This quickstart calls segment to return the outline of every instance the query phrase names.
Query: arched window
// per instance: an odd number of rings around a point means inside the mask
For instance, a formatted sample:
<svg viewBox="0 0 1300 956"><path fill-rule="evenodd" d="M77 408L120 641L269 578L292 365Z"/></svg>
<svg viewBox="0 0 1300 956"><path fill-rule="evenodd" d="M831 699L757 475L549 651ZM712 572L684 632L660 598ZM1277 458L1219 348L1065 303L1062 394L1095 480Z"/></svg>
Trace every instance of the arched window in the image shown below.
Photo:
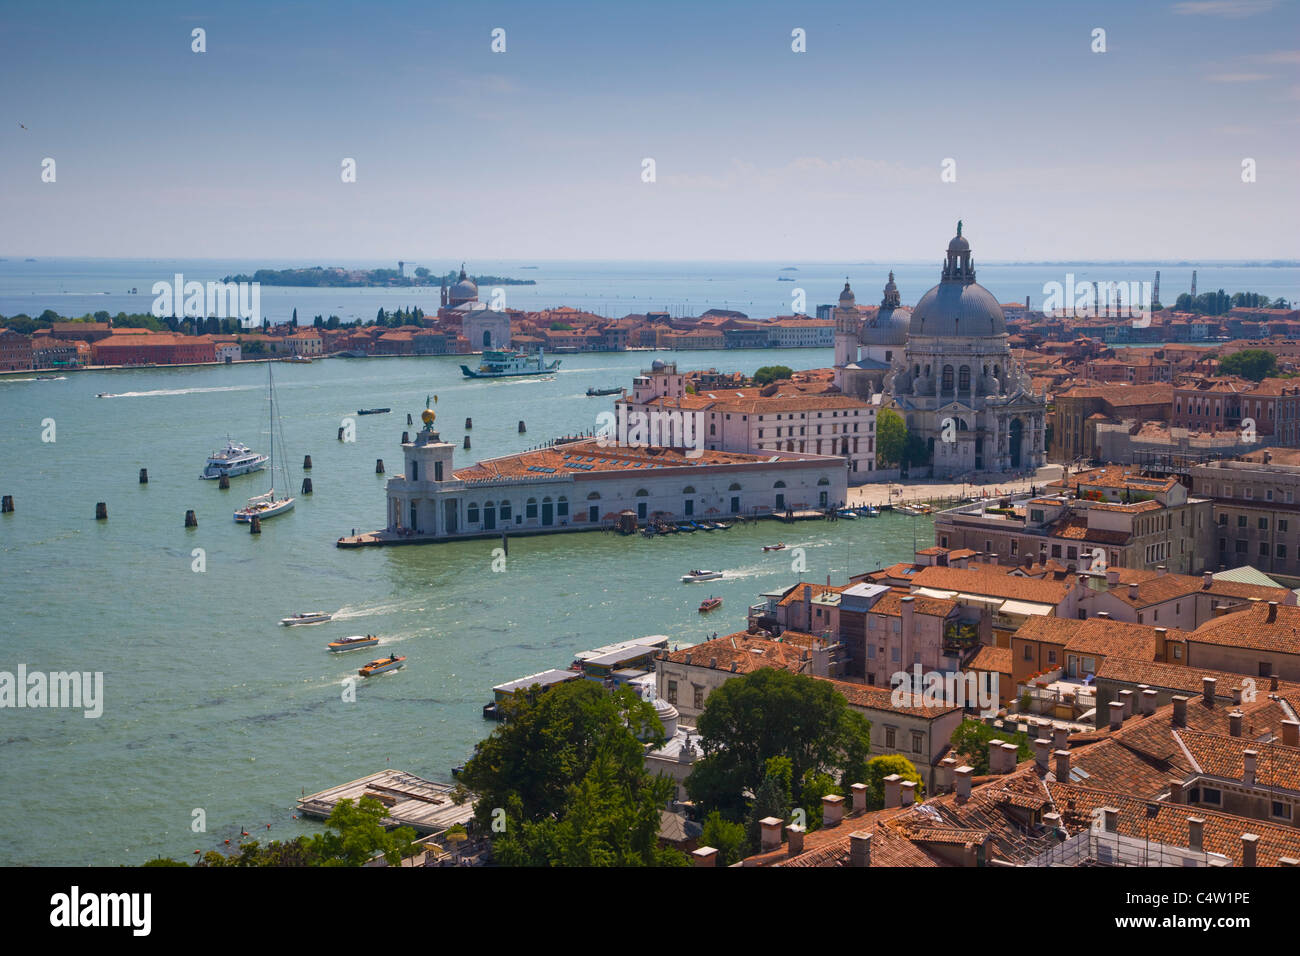
<svg viewBox="0 0 1300 956"><path fill-rule="evenodd" d="M691 484L682 489L682 494L692 494L696 493L696 489Z"/></svg>
<svg viewBox="0 0 1300 956"><path fill-rule="evenodd" d="M731 491L737 491L742 490L740 484L733 482L730 486L728 490Z"/></svg>
<svg viewBox="0 0 1300 956"><path fill-rule="evenodd" d="M821 477L817 482L818 486L824 486L830 484L829 479L825 477Z"/></svg>
<svg viewBox="0 0 1300 956"><path fill-rule="evenodd" d="M778 480L773 487L776 488L786 488L786 483L782 480Z"/></svg>
<svg viewBox="0 0 1300 956"><path fill-rule="evenodd" d="M941 391L946 393L953 391L954 371L952 365L944 365L942 370L941 383Z"/></svg>
<svg viewBox="0 0 1300 956"><path fill-rule="evenodd" d="M535 498L529 498L526 503L526 510L525 517L528 519L536 519L538 514L537 501Z"/></svg>
<svg viewBox="0 0 1300 956"><path fill-rule="evenodd" d="M560 518L567 518L569 515L569 504L566 496L560 496L557 501L557 516Z"/></svg>
<svg viewBox="0 0 1300 956"><path fill-rule="evenodd" d="M648 497L648 491L643 488L637 490L635 494L636 497Z"/></svg>
<svg viewBox="0 0 1300 956"><path fill-rule="evenodd" d="M971 371L969 366L965 365L960 367L958 375L958 387L960 391L969 391L971 383Z"/></svg>
<svg viewBox="0 0 1300 956"><path fill-rule="evenodd" d="M593 491L587 495L587 500L592 501L601 499L599 492Z"/></svg>
<svg viewBox="0 0 1300 956"><path fill-rule="evenodd" d="M480 519L479 514L479 504L471 502L467 507L467 521L472 524L478 523Z"/></svg>

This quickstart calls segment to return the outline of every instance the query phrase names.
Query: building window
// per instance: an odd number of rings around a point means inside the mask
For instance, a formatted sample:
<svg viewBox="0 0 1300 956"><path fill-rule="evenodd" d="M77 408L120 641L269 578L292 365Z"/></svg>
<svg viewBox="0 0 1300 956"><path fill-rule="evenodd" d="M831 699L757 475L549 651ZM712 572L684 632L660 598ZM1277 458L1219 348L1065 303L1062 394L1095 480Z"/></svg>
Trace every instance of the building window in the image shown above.
<svg viewBox="0 0 1300 956"><path fill-rule="evenodd" d="M467 511L467 521L472 524L479 522L479 507L477 503L469 503Z"/></svg>
<svg viewBox="0 0 1300 956"><path fill-rule="evenodd" d="M1057 655L1055 649L1049 649L1047 653L1047 657L1049 665L1055 665L1057 662Z"/></svg>
<svg viewBox="0 0 1300 956"><path fill-rule="evenodd" d="M499 510L500 518L504 521L512 518L511 502L504 500L500 503Z"/></svg>
<svg viewBox="0 0 1300 956"><path fill-rule="evenodd" d="M1271 801L1271 815L1275 818L1286 820L1292 820L1292 808L1290 805L1280 801Z"/></svg>
<svg viewBox="0 0 1300 956"><path fill-rule="evenodd" d="M1211 805L1217 806L1221 805L1221 792L1219 789L1207 787L1201 787L1201 802Z"/></svg>
<svg viewBox="0 0 1300 956"><path fill-rule="evenodd" d="M667 699L669 703L676 704L678 696L678 687L677 682L673 680L669 680L667 683Z"/></svg>
<svg viewBox="0 0 1300 956"><path fill-rule="evenodd" d="M919 732L912 732L912 749L914 753L919 754L923 752L924 742L924 734Z"/></svg>
<svg viewBox="0 0 1300 956"><path fill-rule="evenodd" d="M1289 526L1288 519L1278 519L1277 524L1277 531L1280 533L1287 533Z"/></svg>
<svg viewBox="0 0 1300 956"><path fill-rule="evenodd" d="M693 685L693 708L700 711L704 705L704 687L697 685Z"/></svg>
<svg viewBox="0 0 1300 956"><path fill-rule="evenodd" d="M1237 516L1237 528L1247 528L1247 518L1245 514Z"/></svg>
<svg viewBox="0 0 1300 956"><path fill-rule="evenodd" d="M1265 517L1260 517L1257 522L1257 526L1258 530L1264 531L1268 531L1268 519Z"/></svg>
<svg viewBox="0 0 1300 956"><path fill-rule="evenodd" d="M1032 661L1034 658L1033 649L1033 645L1028 643L1024 645L1024 655L1023 659L1026 661Z"/></svg>
<svg viewBox="0 0 1300 956"><path fill-rule="evenodd" d="M887 749L893 750L896 746L896 729L892 727L886 727L886 738L885 745Z"/></svg>
<svg viewBox="0 0 1300 956"><path fill-rule="evenodd" d="M528 519L537 519L537 502L535 498L529 498L526 503L526 512L525 517Z"/></svg>
<svg viewBox="0 0 1300 956"><path fill-rule="evenodd" d="M1287 547L1283 544L1278 544L1276 547L1276 557L1284 560L1287 556Z"/></svg>

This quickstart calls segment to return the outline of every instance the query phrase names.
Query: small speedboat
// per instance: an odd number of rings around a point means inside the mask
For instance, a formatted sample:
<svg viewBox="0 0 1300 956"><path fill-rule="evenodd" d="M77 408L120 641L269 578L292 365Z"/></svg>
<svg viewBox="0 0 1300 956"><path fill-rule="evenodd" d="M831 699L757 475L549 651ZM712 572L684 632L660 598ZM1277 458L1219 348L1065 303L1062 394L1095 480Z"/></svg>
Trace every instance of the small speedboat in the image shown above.
<svg viewBox="0 0 1300 956"><path fill-rule="evenodd" d="M326 612L298 612L291 616L281 620L280 624L286 626L304 625L325 623L332 620L332 613Z"/></svg>
<svg viewBox="0 0 1300 956"><path fill-rule="evenodd" d="M880 509L873 505L869 505L858 509L858 513L867 517L873 518L880 516Z"/></svg>
<svg viewBox="0 0 1300 956"><path fill-rule="evenodd" d="M387 407L383 407L381 408L358 409L357 414L360 415L368 415L388 413L391 412L391 408Z"/></svg>
<svg viewBox="0 0 1300 956"><path fill-rule="evenodd" d="M615 394L624 391L622 387L599 388L589 387L586 393L588 397L605 396Z"/></svg>
<svg viewBox="0 0 1300 956"><path fill-rule="evenodd" d="M346 652L372 646L376 646L379 642L378 638L371 635L355 635L342 638L336 641L331 642L326 646L330 652Z"/></svg>
<svg viewBox="0 0 1300 956"><path fill-rule="evenodd" d="M712 596L701 603L698 609L700 613L707 613L721 607L723 602L721 598Z"/></svg>
<svg viewBox="0 0 1300 956"><path fill-rule="evenodd" d="M780 543L773 545L763 546L762 550L765 552L785 550L786 546L784 543Z"/></svg>
<svg viewBox="0 0 1300 956"><path fill-rule="evenodd" d="M368 677L403 667L406 657L394 655L389 657L374 660L358 670L358 674L363 677Z"/></svg>
<svg viewBox="0 0 1300 956"><path fill-rule="evenodd" d="M837 511L836 513L838 517L846 519L856 519L860 516L853 509L845 508Z"/></svg>
<svg viewBox="0 0 1300 956"><path fill-rule="evenodd" d="M718 579L723 577L723 571L705 570L696 569L689 572L680 579L683 583L692 583Z"/></svg>

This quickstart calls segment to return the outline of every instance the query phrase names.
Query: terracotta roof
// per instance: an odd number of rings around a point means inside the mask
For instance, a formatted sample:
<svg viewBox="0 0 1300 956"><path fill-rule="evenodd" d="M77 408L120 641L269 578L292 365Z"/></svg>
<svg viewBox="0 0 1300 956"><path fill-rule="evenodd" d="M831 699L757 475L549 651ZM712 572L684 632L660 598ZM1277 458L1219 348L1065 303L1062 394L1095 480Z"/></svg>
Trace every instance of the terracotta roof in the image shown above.
<svg viewBox="0 0 1300 956"><path fill-rule="evenodd" d="M830 585L807 582L800 582L779 601L779 606L784 607L803 602L806 588L811 589L811 596L814 601L820 596L827 594L839 594L852 585Z"/></svg>
<svg viewBox="0 0 1300 956"><path fill-rule="evenodd" d="M1188 642L1245 648L1300 656L1300 607L1281 605L1276 608L1276 616L1273 622L1267 622L1270 604L1258 603L1207 621L1186 637Z"/></svg>
<svg viewBox="0 0 1300 956"><path fill-rule="evenodd" d="M1242 737L1236 737L1185 730L1176 734L1200 772L1213 776L1239 781L1244 778L1244 750L1256 751L1255 782L1259 785L1300 792L1300 749L1273 742L1266 743Z"/></svg>
<svg viewBox="0 0 1300 956"><path fill-rule="evenodd" d="M928 567L908 578L914 587L923 587L1056 605L1066 598L1071 585L1067 582L1051 581L1008 574L1014 567L1006 566L997 569L983 564L968 568Z"/></svg>
<svg viewBox="0 0 1300 956"><path fill-rule="evenodd" d="M1088 528L1086 516L1072 514L1063 516L1047 526L1049 535L1058 538L1091 542L1101 544L1110 544L1123 545L1129 542L1131 534L1126 532Z"/></svg>
<svg viewBox="0 0 1300 956"><path fill-rule="evenodd" d="M967 665L967 669L994 672L1002 674L1013 674L1013 657L1011 649L984 645L980 649Z"/></svg>
<svg viewBox="0 0 1300 956"><path fill-rule="evenodd" d="M1156 626L1123 622L1099 618L1093 618L1084 620L1043 616L1031 616L1015 633L1014 638L1060 645L1082 654L1105 656L1112 654L1131 659L1142 660L1154 660L1157 643ZM1166 629L1167 636L1184 635L1188 633L1176 629Z"/></svg>
<svg viewBox="0 0 1300 956"><path fill-rule="evenodd" d="M882 595L872 606L869 613L901 617L904 597L911 596L914 613L945 618L960 606L955 600L935 598L919 595L906 595L897 591L891 591Z"/></svg>
<svg viewBox="0 0 1300 956"><path fill-rule="evenodd" d="M740 632L666 654L666 659L674 663L706 668L711 666L730 671L734 662L736 675L746 674L767 667L775 667L798 673L803 671L805 649L797 644L782 642L756 637L745 632ZM716 659L716 666L710 663Z"/></svg>
<svg viewBox="0 0 1300 956"><path fill-rule="evenodd" d="M1110 654L1099 666L1096 676L1097 680L1110 680L1131 685L1146 684L1152 688L1173 691L1191 696L1202 694L1204 676L1216 679L1216 696L1227 699L1231 697L1233 689L1242 687L1243 680L1250 679L1258 685L1268 686L1267 681L1252 674L1242 674L1174 663L1127 658L1119 654ZM1300 697L1300 684L1279 681L1277 693L1284 697ZM1170 631L1170 636L1186 637L1188 632Z"/></svg>
<svg viewBox="0 0 1300 956"><path fill-rule="evenodd" d="M892 697L892 691L887 688L830 678L817 678L827 681L848 700L851 706L932 719L963 708L953 705L931 706L895 706Z"/></svg>

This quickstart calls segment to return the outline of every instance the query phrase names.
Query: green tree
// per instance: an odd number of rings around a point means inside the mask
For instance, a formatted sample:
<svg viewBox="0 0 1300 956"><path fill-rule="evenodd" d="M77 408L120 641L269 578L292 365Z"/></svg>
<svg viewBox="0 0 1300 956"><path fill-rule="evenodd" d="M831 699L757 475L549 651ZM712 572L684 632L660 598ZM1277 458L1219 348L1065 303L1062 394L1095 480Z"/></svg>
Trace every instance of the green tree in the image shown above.
<svg viewBox="0 0 1300 956"><path fill-rule="evenodd" d="M761 844L761 820L771 816L784 821L789 818L793 806L792 787L792 763L789 758L782 756L773 756L766 761L763 779L754 793L745 828L747 852L756 852Z"/></svg>
<svg viewBox="0 0 1300 956"><path fill-rule="evenodd" d="M989 768L988 755L988 746L991 741L998 740L1015 743L1018 748L1018 762L1027 759L1033 754L1032 745L1028 736L1022 732L1013 734L1002 731L996 731L982 721L967 718L960 724L951 737L951 743L954 751L962 756L977 776L986 774Z"/></svg>
<svg viewBox="0 0 1300 956"><path fill-rule="evenodd" d="M885 408L878 413L876 427L876 454L878 468L892 468L901 465L904 457L904 448L908 435L903 418L894 410Z"/></svg>
<svg viewBox="0 0 1300 956"><path fill-rule="evenodd" d="M706 817L700 839L700 845L713 847L718 850L721 865L728 866L740 861L745 854L747 841L745 825L726 820L718 811L713 811Z"/></svg>
<svg viewBox="0 0 1300 956"><path fill-rule="evenodd" d="M381 822L387 811L383 804L375 798L364 796L355 804L349 799L342 799L335 805L326 822L327 833L312 836L310 848L321 860L321 866L360 866L368 862L378 854L382 854L390 865L397 866L403 857L413 854L416 834L412 827L402 826L390 831L386 830Z"/></svg>
<svg viewBox="0 0 1300 956"><path fill-rule="evenodd" d="M476 817L486 832L493 832L494 855L506 865L569 865L573 866L680 865L689 861L680 853L658 847L659 812L673 795L674 783L664 776L650 777L644 766L644 744L663 745L665 732L652 707L626 686L610 694L594 682L577 680L506 704L506 721L481 742L459 778L462 786L477 795Z"/></svg>
<svg viewBox="0 0 1300 956"><path fill-rule="evenodd" d="M922 796L923 780L915 765L900 754L891 754L874 757L868 762L864 783L868 786L867 796L869 809L876 810L884 807L884 778L896 773L905 780L913 781L917 785L915 794L918 798Z"/></svg>
<svg viewBox="0 0 1300 956"><path fill-rule="evenodd" d="M752 378L753 383L758 386L764 386L778 380L790 378L793 372L790 367L782 365L775 365L771 366L764 366L757 369Z"/></svg>
<svg viewBox="0 0 1300 956"><path fill-rule="evenodd" d="M1271 352L1260 349L1247 349L1229 355L1219 360L1219 371L1223 374L1240 376L1258 382L1275 373L1277 369L1277 357Z"/></svg>
<svg viewBox="0 0 1300 956"><path fill-rule="evenodd" d="M719 810L727 818L737 822L746 818L746 793L757 794L770 770L769 758L783 757L789 760L790 806L802 805L802 789L807 771L839 772L838 784L857 782L870 755L870 724L862 715L849 709L847 701L829 682L772 668L765 668L728 681L711 693L697 721L704 753L685 783L688 793L704 812Z"/></svg>

